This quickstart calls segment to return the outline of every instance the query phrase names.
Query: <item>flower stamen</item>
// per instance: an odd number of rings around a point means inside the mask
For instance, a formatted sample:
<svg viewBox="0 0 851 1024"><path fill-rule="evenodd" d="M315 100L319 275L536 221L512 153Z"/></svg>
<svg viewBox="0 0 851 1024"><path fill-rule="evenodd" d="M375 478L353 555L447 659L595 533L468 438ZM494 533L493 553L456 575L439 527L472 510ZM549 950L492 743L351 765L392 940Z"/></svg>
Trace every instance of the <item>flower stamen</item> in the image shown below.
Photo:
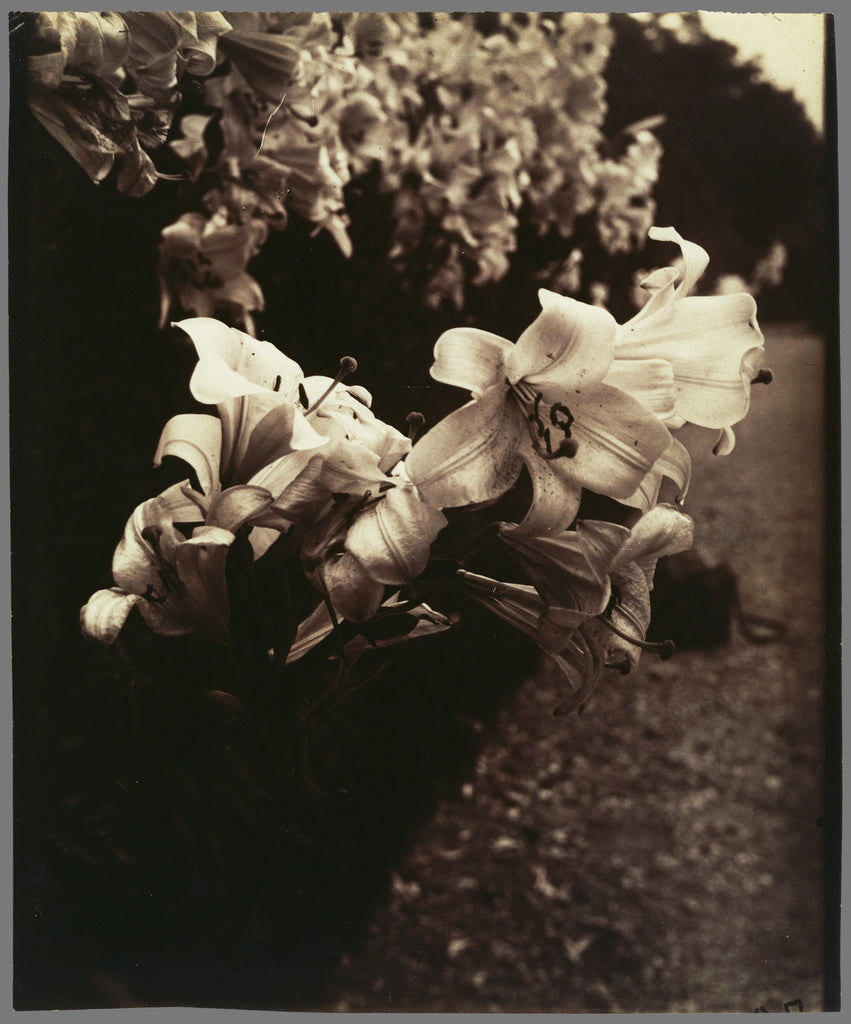
<svg viewBox="0 0 851 1024"><path fill-rule="evenodd" d="M578 450L578 445L571 435L571 427L574 422L573 414L565 404L558 402L550 404L545 402L541 392L533 392L529 385L521 381L514 385L508 380L508 388L522 410L534 450L541 458L548 461L559 458L573 458ZM554 448L551 428L546 423L542 414L542 405L549 407L549 423L564 435L562 440Z"/></svg>
<svg viewBox="0 0 851 1024"><path fill-rule="evenodd" d="M159 527L149 526L141 530L143 539L148 543L153 550L159 566L157 574L166 591L173 591L179 593L183 590L176 568L161 553L159 543L162 531ZM156 601L156 598L145 594L146 599Z"/></svg>
<svg viewBox="0 0 851 1024"><path fill-rule="evenodd" d="M621 639L643 650L657 654L663 661L668 660L674 655L676 648L673 640L666 640L660 643L652 643L624 633L604 614L597 617L608 629Z"/></svg>
<svg viewBox="0 0 851 1024"><path fill-rule="evenodd" d="M314 412L334 390L337 385L348 376L357 370L357 362L353 357L345 356L340 359L340 367L337 374L332 382L323 394L307 410L307 414Z"/></svg>

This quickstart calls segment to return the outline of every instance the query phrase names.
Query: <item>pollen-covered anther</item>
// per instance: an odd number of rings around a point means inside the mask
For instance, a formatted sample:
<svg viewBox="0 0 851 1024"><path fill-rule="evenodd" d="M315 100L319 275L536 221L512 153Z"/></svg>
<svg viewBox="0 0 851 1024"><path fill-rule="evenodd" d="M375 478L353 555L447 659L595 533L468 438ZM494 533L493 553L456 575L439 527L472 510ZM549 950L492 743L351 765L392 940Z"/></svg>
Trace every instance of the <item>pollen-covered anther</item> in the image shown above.
<svg viewBox="0 0 851 1024"><path fill-rule="evenodd" d="M766 368L763 368L758 371L751 381L751 385L758 384L770 384L773 380L773 374L771 370Z"/></svg>

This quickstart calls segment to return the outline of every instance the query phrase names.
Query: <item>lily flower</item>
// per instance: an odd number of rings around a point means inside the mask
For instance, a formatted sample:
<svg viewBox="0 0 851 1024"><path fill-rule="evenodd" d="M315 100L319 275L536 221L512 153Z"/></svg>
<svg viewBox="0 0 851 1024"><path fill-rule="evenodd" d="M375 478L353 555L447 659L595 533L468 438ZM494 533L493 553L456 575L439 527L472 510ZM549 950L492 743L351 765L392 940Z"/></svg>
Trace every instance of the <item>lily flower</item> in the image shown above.
<svg viewBox="0 0 851 1024"><path fill-rule="evenodd" d="M351 516L372 498L375 502L398 485L386 475L411 450L411 441L394 428L380 421L371 410L372 398L366 388L342 385L341 378L357 364L346 356L337 378L303 377L300 367L272 346L212 320L196 319L178 324L191 336L200 358L189 385L196 400L217 404L220 418L194 414L179 415L166 425L157 454L158 463L166 454L179 456L195 468L204 494L211 494L220 475L228 483L250 484L273 493L274 503L254 520L250 538L256 558L293 523L320 530L318 564L335 541L337 527L329 533L326 517L340 494L352 499L347 508ZM392 496L390 504L366 515L364 521L375 521L377 530L411 531L421 503ZM429 543L446 521L440 513L430 509L433 526ZM348 558L341 568L335 562L325 575L342 577ZM371 595L379 594L378 579L370 576L368 586ZM370 532L362 522L355 535L361 537Z"/></svg>
<svg viewBox="0 0 851 1024"><path fill-rule="evenodd" d="M575 528L556 536L531 536L509 524L502 524L498 537L526 573L549 608L556 608L560 611L573 609L582 617L602 614L611 600L610 578L615 570L634 563L641 569L651 587L657 558L690 548L693 540L693 521L674 505L659 504L642 515L631 529L612 522L579 519Z"/></svg>
<svg viewBox="0 0 851 1024"><path fill-rule="evenodd" d="M560 533L576 518L582 487L620 500L632 495L672 440L668 430L644 404L604 380L614 357L617 324L607 311L541 289L542 312L515 344L494 334L471 328L455 328L438 338L431 374L437 380L470 390L474 400L441 421L416 444L407 460L408 476L427 500L441 508L486 502L501 496L514 483L524 463L533 483L533 502L520 528L531 533Z"/></svg>
<svg viewBox="0 0 851 1024"><path fill-rule="evenodd" d="M448 521L441 511L426 501L406 477L403 462L393 475L379 477L367 490L368 477L352 475L350 482L340 479L339 469L330 458L321 468L319 482L333 480L337 483L331 505L309 533L302 547L302 560L309 578L328 597L338 616L353 621L362 621L371 617L380 605L387 585L404 585L421 575L428 562L431 545ZM290 494L286 494L272 508L283 507ZM285 515L294 514L287 508Z"/></svg>
<svg viewBox="0 0 851 1024"><path fill-rule="evenodd" d="M459 570L456 580L462 592L500 618L532 639L535 643L556 665L568 683L572 694L580 702L586 700L596 680L590 653L574 640L576 629L571 627L561 628L545 617L546 606L534 587L522 584L502 582L464 570Z"/></svg>
<svg viewBox="0 0 851 1024"><path fill-rule="evenodd" d="M115 586L95 593L80 612L83 634L109 647L116 640L132 608L137 606L150 630L163 636L178 636L193 632L203 633L222 643L229 642L230 612L225 570L228 552L241 525L270 504L273 496L259 488L235 488L223 492L204 509L204 499L189 487L188 481L175 485L135 508L113 557L112 570ZM199 523L188 538L177 526Z"/></svg>
<svg viewBox="0 0 851 1024"><path fill-rule="evenodd" d="M623 504L636 508L645 514L659 504L663 487L670 487L670 483L666 485L665 481L670 481L675 487L675 502L679 505L683 504L690 487L692 463L690 452L679 438L673 438L672 443L660 457L632 495L621 500Z"/></svg>
<svg viewBox="0 0 851 1024"><path fill-rule="evenodd" d="M557 537L528 536L511 524L503 524L499 537L527 574L533 585L498 582L461 570L457 576L463 591L494 613L530 636L544 653L554 660L571 685L572 695L558 707L561 714L585 705L604 667L617 667L623 672L638 661L641 651L649 648L664 658L673 653L671 644L647 644L644 639L650 616L649 596L658 557L690 548L693 536L693 521L672 505L659 505L641 517L631 530L617 524L597 521L579 521L576 528Z"/></svg>
<svg viewBox="0 0 851 1024"><path fill-rule="evenodd" d="M304 379L303 386L308 405L306 416L311 426L321 435L329 438L333 442L344 441L352 445L361 446L378 456L378 466L384 473L391 470L411 451L412 441L395 428L379 419L372 411L372 395L362 386L349 386L325 376L313 376Z"/></svg>
<svg viewBox="0 0 851 1024"><path fill-rule="evenodd" d="M756 303L748 293L708 296L688 295L708 264L708 255L700 246L684 240L673 228L651 228L651 239L676 242L682 251L682 268L666 267L647 276L642 287L651 293L648 301L633 318L617 328L614 359L607 380L640 398L648 392L641 379L650 364L663 359L673 369L674 405L669 413L659 412L664 422L673 429L689 423L725 431L727 449L732 447L729 428L748 413L752 383L772 379L765 362L764 340L756 320Z"/></svg>
<svg viewBox="0 0 851 1024"><path fill-rule="evenodd" d="M193 318L175 324L189 336L200 358L190 381L190 391L197 402L217 405L221 427L221 477L225 482L244 483L258 472L288 453L313 451L328 441L311 427L299 402L299 387L305 382L301 368L269 342L263 342L213 319ZM180 419L186 424L195 414L187 414ZM206 424L200 428L204 433L214 429Z"/></svg>
<svg viewBox="0 0 851 1024"><path fill-rule="evenodd" d="M352 522L345 539L345 550L362 565L372 579L383 584L406 584L421 575L427 565L431 545L448 521L440 509L429 503L413 485L406 483L388 490L380 500L361 511Z"/></svg>
<svg viewBox="0 0 851 1024"><path fill-rule="evenodd" d="M220 211L208 219L198 212L184 213L172 224L163 229L160 242L158 272L160 283L160 327L165 326L170 307L174 304L200 318L210 317L218 309L228 310L251 328L253 311L264 309L264 299L259 284L246 270L249 260L258 253L268 236L268 226L261 217L253 217L245 223L228 223L226 214Z"/></svg>

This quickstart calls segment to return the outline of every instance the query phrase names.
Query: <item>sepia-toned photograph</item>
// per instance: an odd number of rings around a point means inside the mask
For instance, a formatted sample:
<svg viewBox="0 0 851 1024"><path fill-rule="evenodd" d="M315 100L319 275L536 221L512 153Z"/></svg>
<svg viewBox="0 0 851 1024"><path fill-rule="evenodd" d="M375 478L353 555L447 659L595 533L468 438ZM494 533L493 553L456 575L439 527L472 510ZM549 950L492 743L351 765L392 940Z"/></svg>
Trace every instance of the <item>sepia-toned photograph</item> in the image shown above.
<svg viewBox="0 0 851 1024"><path fill-rule="evenodd" d="M339 1013L772 1013L840 1010L841 779L838 136L834 21L831 13L25 11L9 13L9 380L13 786L13 1009L26 1011L192 1008Z"/></svg>

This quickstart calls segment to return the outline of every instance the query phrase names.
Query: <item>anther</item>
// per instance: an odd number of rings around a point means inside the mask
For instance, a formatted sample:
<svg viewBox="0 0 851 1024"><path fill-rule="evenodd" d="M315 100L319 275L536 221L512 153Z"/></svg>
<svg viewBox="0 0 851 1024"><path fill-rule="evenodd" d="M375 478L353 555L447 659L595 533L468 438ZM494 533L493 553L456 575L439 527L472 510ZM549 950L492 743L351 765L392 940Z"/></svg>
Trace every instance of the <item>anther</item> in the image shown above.
<svg viewBox="0 0 851 1024"><path fill-rule="evenodd" d="M349 375L357 370L358 363L352 356L345 356L340 359L340 367L337 374L332 382L326 390L315 403L307 409L307 413L314 412L333 391L338 384Z"/></svg>
<svg viewBox="0 0 851 1024"><path fill-rule="evenodd" d="M282 381L281 375L277 375L275 381L274 385L272 390L275 392L279 392Z"/></svg>
<svg viewBox="0 0 851 1024"><path fill-rule="evenodd" d="M303 383L299 383L298 388L299 401L303 406L306 410L309 406L309 399L305 388L304 387Z"/></svg>
<svg viewBox="0 0 851 1024"><path fill-rule="evenodd" d="M773 373L768 368L759 370L752 380L750 384L770 384L773 380Z"/></svg>
<svg viewBox="0 0 851 1024"><path fill-rule="evenodd" d="M543 459L548 461L559 458L573 458L576 454L578 450L578 444L573 438L564 438L554 451L545 452L538 449L537 454ZM546 439L549 440L548 434Z"/></svg>
<svg viewBox="0 0 851 1024"><path fill-rule="evenodd" d="M423 414L416 411L412 411L407 415L406 420L408 427L408 437L411 441L415 440L425 423L425 418Z"/></svg>

